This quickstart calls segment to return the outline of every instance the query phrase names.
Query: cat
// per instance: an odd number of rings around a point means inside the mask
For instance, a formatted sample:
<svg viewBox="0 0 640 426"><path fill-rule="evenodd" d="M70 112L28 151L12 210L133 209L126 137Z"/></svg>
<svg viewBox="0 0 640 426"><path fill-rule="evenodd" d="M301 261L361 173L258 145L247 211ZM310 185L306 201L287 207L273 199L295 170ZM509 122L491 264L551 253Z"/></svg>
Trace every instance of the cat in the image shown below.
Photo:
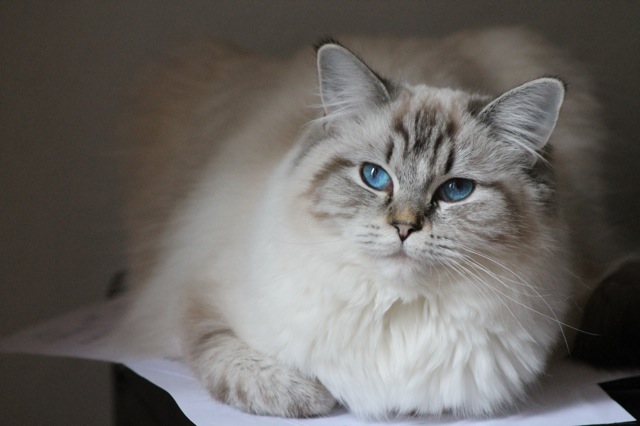
<svg viewBox="0 0 640 426"><path fill-rule="evenodd" d="M502 28L464 32L442 39L343 38L343 44L330 40L287 59L266 58L217 43L196 45L148 80L126 134L138 150L132 157L133 189L127 218L131 236L131 307L121 326L123 336L142 353L182 357L215 399L254 414L290 417L326 416L339 402L360 418L376 419L398 414L480 416L494 414L525 398L554 351L563 352L586 298L607 264L606 228L602 218L597 153L605 136L587 76L560 51L526 29Z"/></svg>

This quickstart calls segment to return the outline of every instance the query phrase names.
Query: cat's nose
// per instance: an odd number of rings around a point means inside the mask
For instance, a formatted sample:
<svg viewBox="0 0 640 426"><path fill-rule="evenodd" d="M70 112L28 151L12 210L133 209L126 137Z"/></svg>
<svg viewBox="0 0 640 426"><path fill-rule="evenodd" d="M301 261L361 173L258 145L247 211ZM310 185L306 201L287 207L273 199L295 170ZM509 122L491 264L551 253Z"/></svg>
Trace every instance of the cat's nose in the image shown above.
<svg viewBox="0 0 640 426"><path fill-rule="evenodd" d="M392 224L397 230L400 240L403 242L408 238L411 233L420 229L418 225L414 223L400 222L394 221Z"/></svg>
<svg viewBox="0 0 640 426"><path fill-rule="evenodd" d="M390 224L396 228L399 238L403 242L414 232L419 231L422 227L422 216L418 214L419 209L410 205L406 205L395 209L389 219Z"/></svg>

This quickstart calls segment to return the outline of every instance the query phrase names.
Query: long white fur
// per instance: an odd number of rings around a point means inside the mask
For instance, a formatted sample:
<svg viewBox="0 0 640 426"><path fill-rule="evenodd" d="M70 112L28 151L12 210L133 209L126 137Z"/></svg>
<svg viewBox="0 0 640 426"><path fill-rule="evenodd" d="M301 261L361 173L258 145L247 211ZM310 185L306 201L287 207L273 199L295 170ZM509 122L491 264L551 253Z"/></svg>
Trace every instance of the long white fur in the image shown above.
<svg viewBox="0 0 640 426"><path fill-rule="evenodd" d="M496 411L521 397L540 373L560 333L560 322L569 307L575 270L570 261L571 255L563 225L540 233L537 239L536 256L491 258L470 249L457 267L429 274L400 262L383 262L353 250L341 237L301 211L299 195L307 189L311 178L298 170L291 175L292 164L300 160L300 146L293 145L310 114L300 112L300 105L311 104L314 73L307 57L283 68L275 90L264 95L251 119L234 122L239 129L219 142L218 154L209 160L182 203L172 208L172 215L159 239L158 254L148 272L122 328L124 337L144 353L184 356L183 328L194 326L187 321L188 302L195 299L216 313L209 320L216 326L229 328L246 344L311 378L318 378L332 395L360 417L381 418L397 412L438 414L447 411L468 415L484 415ZM485 51L479 60L491 62L496 49L506 58L501 65L510 73L496 90L514 87L512 79L525 79L545 68L527 55L543 48L525 33L509 30L472 34L458 41L461 53L471 47ZM592 111L570 100L567 108L576 118L558 122L557 134L564 139L558 146L560 166L583 155L579 130ZM441 82L449 78L430 71L415 54L415 41L393 45L408 53L416 72L405 62L407 81L426 74ZM393 69L392 49L383 42L353 42L384 68ZM317 168L335 153L330 143L305 158L307 169ZM556 121L551 113L540 134L525 136L539 141L546 138ZM353 97L345 102L328 100L326 107L335 112L350 107ZM364 126L372 134L383 123L371 118ZM186 133L190 124L175 123L174 134ZM559 108L562 98L552 96L550 109ZM578 175L570 167L563 172L573 179ZM517 40L521 43L513 47L503 40ZM261 78L250 73L242 78ZM522 59L508 61L518 53ZM482 190L473 196L484 197Z"/></svg>

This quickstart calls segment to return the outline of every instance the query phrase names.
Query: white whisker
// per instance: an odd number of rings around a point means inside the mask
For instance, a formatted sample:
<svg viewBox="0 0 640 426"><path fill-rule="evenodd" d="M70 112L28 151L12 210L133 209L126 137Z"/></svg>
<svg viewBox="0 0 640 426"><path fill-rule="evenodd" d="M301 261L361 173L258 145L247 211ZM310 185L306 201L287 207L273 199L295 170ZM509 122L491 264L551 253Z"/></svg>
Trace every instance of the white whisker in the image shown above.
<svg viewBox="0 0 640 426"><path fill-rule="evenodd" d="M508 280L515 284L523 285L534 291L536 296L545 304L552 316L550 316L516 300L504 294L503 295L524 307L544 317L553 321L559 325L560 332L566 347L570 350L569 344L563 327L564 327L581 332L585 332L578 328L560 320L551 306L535 287L529 283L523 278L505 265L489 256L483 254L477 251L461 245L460 248L482 258L503 269L519 280L520 281ZM499 281L504 285L507 286L503 281Z"/></svg>
<svg viewBox="0 0 640 426"><path fill-rule="evenodd" d="M492 286L484 280L483 280L481 276L465 267L463 264L457 265L462 268L466 271L473 277L477 280L478 283L482 285L487 289L493 292L498 298L503 305L509 312L511 314L522 330L531 340L535 342L535 340L531 334L527 330L515 314L504 300L500 297L501 295L506 297L506 295L498 291ZM472 263L468 265L473 266Z"/></svg>

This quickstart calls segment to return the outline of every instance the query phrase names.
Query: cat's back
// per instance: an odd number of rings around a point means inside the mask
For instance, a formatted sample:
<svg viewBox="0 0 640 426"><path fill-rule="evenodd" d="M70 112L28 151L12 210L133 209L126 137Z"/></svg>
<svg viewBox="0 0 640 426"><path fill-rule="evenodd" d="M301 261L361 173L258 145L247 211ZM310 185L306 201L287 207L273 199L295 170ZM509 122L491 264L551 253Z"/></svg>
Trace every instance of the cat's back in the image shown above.
<svg viewBox="0 0 640 426"><path fill-rule="evenodd" d="M158 243L166 232L171 219L197 186L207 168L221 156L226 156L231 148L243 152L243 146L229 147L237 135L248 128L257 116L269 108L269 104L279 97L281 76L286 69L281 61L241 50L225 43L208 41L192 43L180 49L163 62L147 69L140 77L132 95L120 130L126 157L124 168L127 195L124 219L129 237L130 250L133 254L130 265L135 281L140 281L158 255Z"/></svg>
<svg viewBox="0 0 640 426"><path fill-rule="evenodd" d="M140 200L140 195L155 187L162 188L165 194L177 194L193 177L184 175L199 169L208 156L212 155L217 145L210 137L223 138L240 119L241 115L250 111L250 106L245 100L244 93L251 91L256 92L261 90L260 83L256 78L260 68L268 68L269 64L265 58L243 52L222 43L196 43L175 53L163 63L150 67L138 78L139 82L133 93L127 113L131 117L124 120L123 137L127 156L133 202ZM148 201L152 201L158 197L149 194Z"/></svg>

